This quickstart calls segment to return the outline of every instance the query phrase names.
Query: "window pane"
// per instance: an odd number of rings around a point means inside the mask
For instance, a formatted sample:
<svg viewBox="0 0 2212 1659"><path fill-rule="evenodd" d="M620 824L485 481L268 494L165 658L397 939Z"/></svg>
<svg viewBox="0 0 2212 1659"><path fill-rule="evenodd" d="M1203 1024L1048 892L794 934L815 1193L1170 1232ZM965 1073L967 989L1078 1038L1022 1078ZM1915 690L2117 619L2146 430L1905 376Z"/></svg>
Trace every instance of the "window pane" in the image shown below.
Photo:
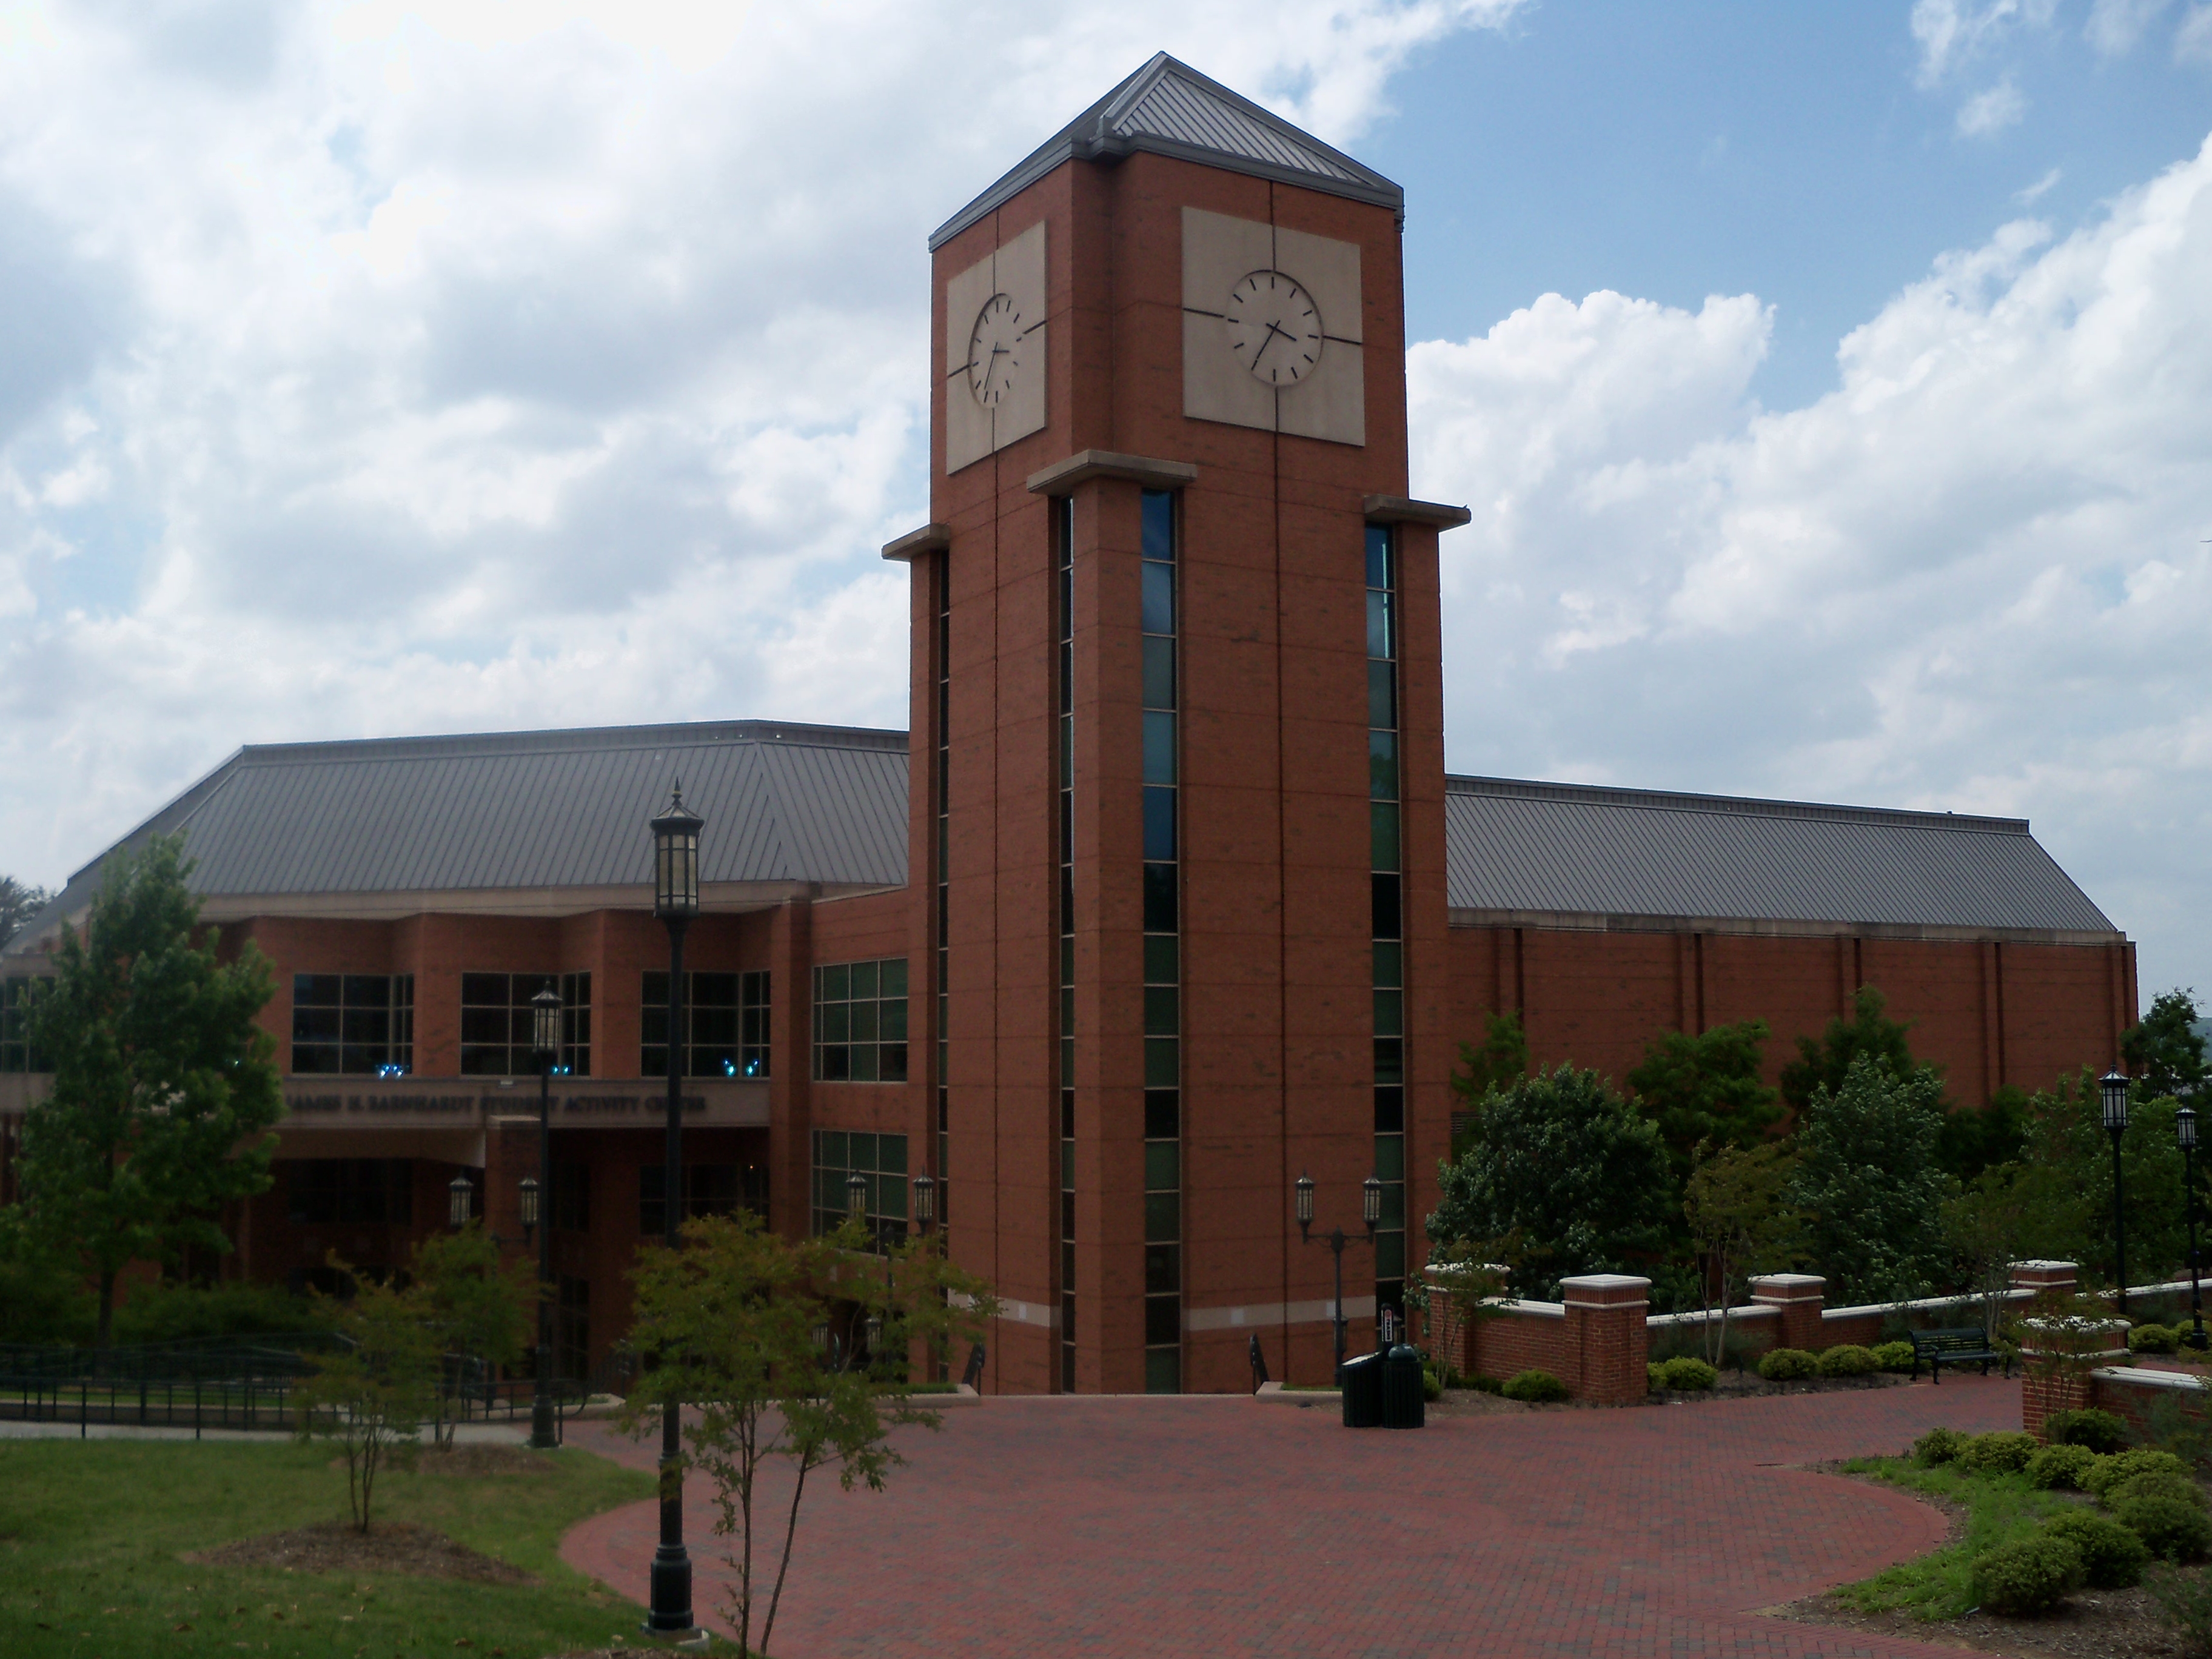
<svg viewBox="0 0 2212 1659"><path fill-rule="evenodd" d="M1146 1186L1148 1192L1169 1191L1179 1188L1179 1144L1172 1140L1146 1142L1145 1146Z"/></svg>
<svg viewBox="0 0 2212 1659"><path fill-rule="evenodd" d="M1174 493L1165 490L1146 490L1141 497L1143 556L1148 560L1167 560L1174 558Z"/></svg>
<svg viewBox="0 0 2212 1659"><path fill-rule="evenodd" d="M877 1040L878 1005L872 1000L850 1005L849 1040L857 1043L872 1043Z"/></svg>
<svg viewBox="0 0 2212 1659"><path fill-rule="evenodd" d="M849 995L849 964L837 964L822 969L822 999L830 1001L845 1000Z"/></svg>
<svg viewBox="0 0 2212 1659"><path fill-rule="evenodd" d="M842 1171L850 1167L848 1141L846 1133L837 1131L823 1131L821 1134L821 1147L818 1154L819 1161L823 1165ZM834 1202L842 1206L842 1193Z"/></svg>
<svg viewBox="0 0 2212 1659"><path fill-rule="evenodd" d="M884 961L880 965L879 994L885 998L903 997L908 994L908 962L904 957Z"/></svg>
<svg viewBox="0 0 2212 1659"><path fill-rule="evenodd" d="M1141 566L1141 627L1143 633L1157 635L1172 635L1175 632L1174 586L1173 566L1147 560Z"/></svg>
<svg viewBox="0 0 2212 1659"><path fill-rule="evenodd" d="M1149 1036L1174 1036L1179 1033L1179 992L1176 987L1147 987L1144 993L1145 1034Z"/></svg>
<svg viewBox="0 0 2212 1659"><path fill-rule="evenodd" d="M1179 1085L1179 1046L1177 1039L1171 1037L1147 1037L1145 1041L1145 1085L1148 1088L1172 1088Z"/></svg>
<svg viewBox="0 0 2212 1659"><path fill-rule="evenodd" d="M825 1003L822 1009L821 1040L826 1043L841 1043L850 1041L853 1008L849 1003Z"/></svg>
<svg viewBox="0 0 2212 1659"><path fill-rule="evenodd" d="M1147 1243L1176 1242L1179 1237L1179 1194L1174 1192L1147 1194L1145 1198L1146 1237Z"/></svg>
<svg viewBox="0 0 2212 1659"><path fill-rule="evenodd" d="M1404 1236L1402 1232L1378 1233L1375 1243L1375 1255L1378 1277L1397 1278L1402 1276L1404 1270Z"/></svg>
<svg viewBox="0 0 2212 1659"><path fill-rule="evenodd" d="M1395 586L1391 527L1384 525L1369 525L1365 529L1366 585L1372 588L1392 588Z"/></svg>
<svg viewBox="0 0 2212 1659"><path fill-rule="evenodd" d="M1376 1138L1375 1173L1385 1184L1402 1182L1404 1174L1404 1146L1402 1135L1383 1134Z"/></svg>
<svg viewBox="0 0 2212 1659"><path fill-rule="evenodd" d="M507 975L495 974L464 973L461 983L461 1000L464 1004L480 1005L504 1005L507 1000Z"/></svg>
<svg viewBox="0 0 2212 1659"><path fill-rule="evenodd" d="M1374 993L1375 1033L1378 1036L1400 1037L1403 1036L1402 992L1392 990L1378 990Z"/></svg>
<svg viewBox="0 0 2212 1659"><path fill-rule="evenodd" d="M881 1167L877 1161L877 1136L872 1133L855 1133L848 1134L848 1140L851 1168L865 1171L872 1170Z"/></svg>
<svg viewBox="0 0 2212 1659"><path fill-rule="evenodd" d="M1177 933L1176 864L1148 863L1143 866L1143 927L1146 933Z"/></svg>
<svg viewBox="0 0 2212 1659"><path fill-rule="evenodd" d="M346 975L343 980L343 999L347 1006L378 1006L388 1009L391 1003L391 982L388 977L380 975Z"/></svg>
<svg viewBox="0 0 2212 1659"><path fill-rule="evenodd" d="M1375 1130L1377 1134L1398 1134L1403 1132L1403 1088L1398 1085L1381 1085L1375 1088Z"/></svg>
<svg viewBox="0 0 2212 1659"><path fill-rule="evenodd" d="M1403 1081L1402 1041L1396 1038L1379 1037L1375 1040L1375 1080L1377 1085L1401 1085Z"/></svg>
<svg viewBox="0 0 2212 1659"><path fill-rule="evenodd" d="M1179 981L1178 939L1172 935L1146 937L1144 940L1145 982L1151 985L1173 985Z"/></svg>
<svg viewBox="0 0 2212 1659"><path fill-rule="evenodd" d="M1147 1139L1173 1139L1179 1133L1179 1091L1170 1088L1146 1090L1145 1096L1145 1134Z"/></svg>
<svg viewBox="0 0 2212 1659"><path fill-rule="evenodd" d="M1396 656L1394 624L1394 600L1392 595L1370 589L1367 594L1368 625L1368 654L1370 659L1393 659Z"/></svg>
<svg viewBox="0 0 2212 1659"><path fill-rule="evenodd" d="M1394 729L1399 726L1396 706L1395 665L1391 662L1370 660L1369 668L1370 711L1369 724L1373 727Z"/></svg>
<svg viewBox="0 0 2212 1659"><path fill-rule="evenodd" d="M903 1041L908 1035L908 1003L903 998L882 1001L879 1005L878 1036L884 1041Z"/></svg>
<svg viewBox="0 0 2212 1659"><path fill-rule="evenodd" d="M908 1170L907 1138L903 1135L886 1134L878 1137L876 1168L890 1173L903 1176Z"/></svg>
<svg viewBox="0 0 2212 1659"><path fill-rule="evenodd" d="M1175 641L1171 638L1147 635L1142 641L1142 705L1148 709L1173 709L1176 705Z"/></svg>
<svg viewBox="0 0 2212 1659"><path fill-rule="evenodd" d="M1378 873L1370 878L1372 937L1380 939L1401 939L1400 902L1400 878L1395 874Z"/></svg>
<svg viewBox="0 0 2212 1659"><path fill-rule="evenodd" d="M1146 1290L1148 1293L1175 1293L1180 1291L1179 1267L1179 1247L1174 1244L1152 1244L1145 1249Z"/></svg>
<svg viewBox="0 0 2212 1659"><path fill-rule="evenodd" d="M1171 712L1147 711L1143 715L1143 780L1148 785L1171 785L1176 781L1176 717Z"/></svg>
<svg viewBox="0 0 2212 1659"><path fill-rule="evenodd" d="M1180 1347L1148 1348L1146 1352L1146 1391L1149 1394L1180 1394Z"/></svg>
<svg viewBox="0 0 2212 1659"><path fill-rule="evenodd" d="M337 1006L341 1001L341 981L337 975L295 975L294 998L295 1006Z"/></svg>
<svg viewBox="0 0 2212 1659"><path fill-rule="evenodd" d="M1370 798L1378 800L1394 801L1398 799L1397 733L1387 731L1370 731Z"/></svg>
<svg viewBox="0 0 2212 1659"><path fill-rule="evenodd" d="M879 1066L881 1080L888 1082L902 1082L908 1079L908 1045L903 1042L885 1042L879 1048L880 1061Z"/></svg>
<svg viewBox="0 0 2212 1659"><path fill-rule="evenodd" d="M872 1000L877 995L878 963L870 961L851 964L849 971L849 994L856 1000Z"/></svg>
<svg viewBox="0 0 2212 1659"><path fill-rule="evenodd" d="M1146 1341L1148 1346L1173 1344L1178 1341L1180 1334L1180 1300L1176 1295L1148 1297L1146 1303Z"/></svg>
<svg viewBox="0 0 2212 1659"><path fill-rule="evenodd" d="M1399 988L1402 986L1401 944L1378 940L1373 946L1373 984L1379 988Z"/></svg>
<svg viewBox="0 0 2212 1659"><path fill-rule="evenodd" d="M1143 856L1148 860L1168 861L1176 859L1176 793L1172 787L1148 787L1143 790Z"/></svg>
<svg viewBox="0 0 2212 1659"><path fill-rule="evenodd" d="M845 1045L826 1045L822 1048L820 1075L823 1080L839 1081L848 1080L850 1074L850 1051Z"/></svg>
<svg viewBox="0 0 2212 1659"><path fill-rule="evenodd" d="M1396 872L1401 869L1400 823L1399 808L1395 802L1373 801L1370 805L1370 868L1376 871Z"/></svg>
<svg viewBox="0 0 2212 1659"><path fill-rule="evenodd" d="M878 1049L873 1042L854 1044L851 1048L850 1080L860 1082L878 1081Z"/></svg>

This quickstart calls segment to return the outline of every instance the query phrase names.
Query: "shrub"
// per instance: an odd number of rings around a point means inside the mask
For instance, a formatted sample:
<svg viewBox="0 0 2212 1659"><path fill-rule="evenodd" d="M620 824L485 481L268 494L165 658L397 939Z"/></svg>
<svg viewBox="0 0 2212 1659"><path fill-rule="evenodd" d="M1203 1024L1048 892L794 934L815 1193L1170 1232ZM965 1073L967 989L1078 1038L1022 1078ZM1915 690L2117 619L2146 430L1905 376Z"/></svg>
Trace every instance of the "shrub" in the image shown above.
<svg viewBox="0 0 2212 1659"><path fill-rule="evenodd" d="M1871 1350L1861 1346L1846 1344L1834 1346L1823 1352L1819 1359L1819 1373L1824 1377L1838 1378L1863 1376L1880 1370L1879 1363Z"/></svg>
<svg viewBox="0 0 2212 1659"><path fill-rule="evenodd" d="M1507 1398L1530 1403L1565 1401L1568 1396L1566 1387L1555 1375L1533 1367L1518 1373L1504 1382L1501 1392Z"/></svg>
<svg viewBox="0 0 2212 1659"><path fill-rule="evenodd" d="M1492 1376L1479 1375L1469 1376L1462 1375L1456 1378L1457 1385L1462 1388L1493 1395L1501 1395L1504 1386L1502 1380Z"/></svg>
<svg viewBox="0 0 2212 1659"><path fill-rule="evenodd" d="M1424 1368L1422 1374L1424 1401L1433 1402L1440 1400L1443 1392L1443 1381L1433 1370Z"/></svg>
<svg viewBox="0 0 2212 1659"><path fill-rule="evenodd" d="M1687 1391L1702 1391L1712 1389L1717 1382L1718 1373L1715 1367L1696 1358L1685 1356L1668 1360L1660 1369L1662 1386L1669 1390Z"/></svg>
<svg viewBox="0 0 2212 1659"><path fill-rule="evenodd" d="M1765 1380L1776 1382L1798 1380L1815 1375L1820 1363L1815 1356L1803 1350L1779 1347L1770 1351L1759 1361L1758 1374Z"/></svg>
<svg viewBox="0 0 2212 1659"><path fill-rule="evenodd" d="M2085 1446L2062 1444L2044 1447L2033 1454L2025 1465L2025 1472L2031 1485L2042 1489L2061 1488L2079 1489L2086 1474L2097 1461L2097 1455Z"/></svg>
<svg viewBox="0 0 2212 1659"><path fill-rule="evenodd" d="M1647 1362L1647 1390L1658 1391L1666 1386L1663 1381L1663 1365L1657 1362Z"/></svg>
<svg viewBox="0 0 2212 1659"><path fill-rule="evenodd" d="M1938 1427L1929 1431L1913 1443L1911 1453L1914 1461L1924 1468L1954 1462L1972 1437L1948 1428Z"/></svg>
<svg viewBox="0 0 2212 1659"><path fill-rule="evenodd" d="M2162 1469L2139 1474L2118 1483L2108 1485L2101 1500L2106 1507L2112 1510L2126 1500L2154 1494L2166 1496L2204 1508L2206 1501L2202 1489L2193 1480Z"/></svg>
<svg viewBox="0 0 2212 1659"><path fill-rule="evenodd" d="M1971 1569L1972 1593L1984 1611L2017 1617L2041 1614L2055 1607L2086 1580L2086 1569L2081 1551L2069 1539L2044 1532L1990 1550L1974 1560Z"/></svg>
<svg viewBox="0 0 2212 1659"><path fill-rule="evenodd" d="M330 1311L307 1297L296 1296L276 1285L231 1283L204 1286L167 1284L137 1288L116 1310L113 1321L114 1340L119 1344L154 1343L189 1338L311 1334L330 1328Z"/></svg>
<svg viewBox="0 0 2212 1659"><path fill-rule="evenodd" d="M2080 1552L2088 1586L2104 1590L2135 1587L2152 1557L2149 1549L2135 1532L2109 1517L2078 1509L2050 1520L2041 1530L2045 1536L2063 1537Z"/></svg>
<svg viewBox="0 0 2212 1659"><path fill-rule="evenodd" d="M1881 1343L1872 1349L1871 1352L1878 1368L1886 1372L1906 1373L1914 1370L1915 1358L1913 1347L1909 1340Z"/></svg>
<svg viewBox="0 0 2212 1659"><path fill-rule="evenodd" d="M2179 1347L2179 1334L2172 1328L2153 1324L2145 1324L2136 1328L2129 1334L2128 1345L2131 1352L2159 1355L2173 1354Z"/></svg>
<svg viewBox="0 0 2212 1659"><path fill-rule="evenodd" d="M2181 1562L2200 1560L2212 1546L2212 1518L2200 1504L2160 1492L2149 1492L2138 1495L2133 1494L2112 1506L2113 1518L2136 1533L2154 1554L2165 1560Z"/></svg>
<svg viewBox="0 0 2212 1659"><path fill-rule="evenodd" d="M2021 1470L2041 1448L2034 1437L2019 1431L2001 1431L1973 1437L1958 1451L1958 1461L1969 1470L1979 1474L2014 1473Z"/></svg>
<svg viewBox="0 0 2212 1659"><path fill-rule="evenodd" d="M2119 1484L2145 1474L2165 1472L2186 1478L2190 1471L2181 1459L2170 1453L2135 1448L2118 1453L2100 1462L2083 1480L2083 1488L2101 1498Z"/></svg>
<svg viewBox="0 0 2212 1659"><path fill-rule="evenodd" d="M2127 1445L2126 1425L2114 1413L2093 1408L2051 1413L2043 1424L2045 1436L2051 1443L2086 1447L2094 1453L2107 1454L2120 1451Z"/></svg>
<svg viewBox="0 0 2212 1659"><path fill-rule="evenodd" d="M2159 1568L2147 1574L2144 1584L2168 1621L2184 1634L2185 1652L2212 1655L2212 1578L2202 1573L2185 1572L2170 1568Z"/></svg>

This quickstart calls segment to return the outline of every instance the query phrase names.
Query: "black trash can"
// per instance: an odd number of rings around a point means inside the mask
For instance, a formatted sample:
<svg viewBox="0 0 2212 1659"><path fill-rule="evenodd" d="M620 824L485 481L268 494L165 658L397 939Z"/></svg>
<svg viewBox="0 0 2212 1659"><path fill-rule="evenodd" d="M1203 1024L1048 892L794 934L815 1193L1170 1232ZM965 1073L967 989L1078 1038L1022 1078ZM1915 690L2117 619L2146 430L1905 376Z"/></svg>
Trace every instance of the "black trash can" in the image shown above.
<svg viewBox="0 0 2212 1659"><path fill-rule="evenodd" d="M1347 1359L1339 1371L1344 1426L1353 1428L1380 1427L1383 1420L1383 1354L1377 1352Z"/></svg>
<svg viewBox="0 0 2212 1659"><path fill-rule="evenodd" d="M1381 1358L1381 1421L1383 1427L1399 1429L1425 1427L1425 1405L1423 1370L1419 1352L1410 1346L1400 1342Z"/></svg>

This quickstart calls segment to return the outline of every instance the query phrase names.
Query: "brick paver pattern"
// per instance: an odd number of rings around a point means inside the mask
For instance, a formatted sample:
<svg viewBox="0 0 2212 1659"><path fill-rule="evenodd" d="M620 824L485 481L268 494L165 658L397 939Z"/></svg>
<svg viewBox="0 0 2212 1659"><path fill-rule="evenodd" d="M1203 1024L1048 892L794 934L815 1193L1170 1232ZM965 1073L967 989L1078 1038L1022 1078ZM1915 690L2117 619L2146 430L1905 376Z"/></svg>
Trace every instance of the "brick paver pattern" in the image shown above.
<svg viewBox="0 0 2212 1659"><path fill-rule="evenodd" d="M1423 1431L1345 1431L1329 1407L1303 1410L1230 1398L1002 1398L945 1414L941 1431L901 1431L908 1462L878 1494L811 1480L775 1646L776 1659L920 1655L1387 1656L1446 1654L1530 1659L1578 1656L1956 1657L1957 1650L1768 1617L1757 1611L1864 1577L1939 1546L1946 1527L1937 1512L1899 1493L1791 1466L1899 1450L1936 1424L1976 1431L2020 1425L2019 1383L1959 1376L1917 1386L1679 1406L1432 1419ZM564 1541L564 1557L628 1596L642 1597L658 1522L649 1503L596 1516ZM685 1506L700 1612L714 1626L730 1578L702 1481L692 1477ZM647 1468L652 1450L597 1425L572 1425L571 1441Z"/></svg>

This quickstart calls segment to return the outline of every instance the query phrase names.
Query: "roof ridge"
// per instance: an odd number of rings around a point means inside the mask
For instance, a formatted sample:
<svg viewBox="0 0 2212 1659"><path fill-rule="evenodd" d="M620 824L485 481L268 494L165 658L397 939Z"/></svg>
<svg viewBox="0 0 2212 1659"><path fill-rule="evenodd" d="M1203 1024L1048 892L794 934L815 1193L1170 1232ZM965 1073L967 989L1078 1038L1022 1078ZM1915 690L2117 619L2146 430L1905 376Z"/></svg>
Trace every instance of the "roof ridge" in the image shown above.
<svg viewBox="0 0 2212 1659"><path fill-rule="evenodd" d="M1183 159L1389 207L1402 225L1404 195L1401 186L1293 123L1161 51L1092 104L937 228L927 240L933 252L1069 160L1112 162L1139 150ZM1146 109L1158 95L1159 108Z"/></svg>
<svg viewBox="0 0 2212 1659"><path fill-rule="evenodd" d="M1869 806L1670 791L1640 787L1510 779L1482 775L1446 774L1446 793L1537 799L1575 800L1629 808L1804 820L1911 825L1959 833L1998 834L2033 837L2029 819L1917 809Z"/></svg>
<svg viewBox="0 0 2212 1659"><path fill-rule="evenodd" d="M438 733L246 744L225 764L249 765L355 763L366 759L472 752L486 754L588 752L647 745L704 747L735 743L775 743L792 746L907 750L910 734L896 729L820 725L807 722L746 720L556 728L489 732Z"/></svg>

